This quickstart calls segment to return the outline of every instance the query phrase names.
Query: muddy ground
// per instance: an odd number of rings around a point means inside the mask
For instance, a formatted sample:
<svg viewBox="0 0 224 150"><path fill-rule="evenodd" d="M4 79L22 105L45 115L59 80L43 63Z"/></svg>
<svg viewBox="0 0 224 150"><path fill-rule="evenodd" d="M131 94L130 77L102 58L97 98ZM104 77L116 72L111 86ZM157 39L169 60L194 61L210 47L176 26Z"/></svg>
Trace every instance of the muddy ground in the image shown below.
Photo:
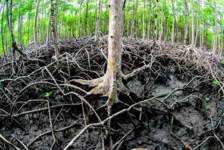
<svg viewBox="0 0 224 150"><path fill-rule="evenodd" d="M62 150L75 137L70 149L79 150L97 150L101 149L114 150L118 149L127 150L134 148L147 148L151 150L182 150L186 149L207 150L219 150L224 149L224 97L223 93L224 83L224 65L209 53L195 48L191 48L180 44L172 45L169 42L165 43L152 40L128 39L124 37L123 42L122 71L127 74L138 68L148 64L148 68L123 81L130 93L119 93L119 101L112 106L111 127L107 123L107 108L105 104L107 98L99 95L92 95L86 96L86 92L90 91L91 87L81 85L76 83L73 79L93 79L102 76L106 72L107 36L96 42L94 38L88 37L79 37L79 38L60 41L60 57L58 66L54 58L54 50L51 41L48 46L42 44L36 53L33 49L33 44L23 50L28 54L29 60L18 55L14 63L1 61L0 74L0 150L8 150L18 148L23 149L44 150L57 149ZM96 124L101 122L105 124Z"/></svg>

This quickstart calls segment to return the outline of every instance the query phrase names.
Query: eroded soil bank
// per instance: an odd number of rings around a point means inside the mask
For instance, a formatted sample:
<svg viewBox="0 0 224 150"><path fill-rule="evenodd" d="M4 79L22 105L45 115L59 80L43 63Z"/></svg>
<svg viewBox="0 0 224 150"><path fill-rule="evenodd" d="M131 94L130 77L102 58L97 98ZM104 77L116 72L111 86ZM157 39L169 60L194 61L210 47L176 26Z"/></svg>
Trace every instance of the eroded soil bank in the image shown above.
<svg viewBox="0 0 224 150"><path fill-rule="evenodd" d="M58 66L53 57L54 54L53 45L41 45L37 53L33 51L34 46L31 45L25 48L25 52L29 55L29 61L18 56L14 64L7 62L1 64L0 71L0 132L2 136L0 140L0 149L7 150L16 147L23 149L48 150L53 144L55 149L63 149L74 137L78 136L73 145L70 149L81 150L94 149L98 150L104 148L109 150L114 149L129 150L133 148L147 148L151 150L182 150L186 149L209 150L219 150L224 149L224 98L223 93L224 71L224 65L209 54L200 50L194 49L178 44L173 46L168 43L159 43L153 40L127 39L123 39L122 71L126 74L147 64L149 67L123 83L131 92L127 95L123 93L119 93L119 102L113 105L112 110L112 114L111 127L108 127L106 120L103 125L93 125L108 118L105 104L107 98L97 95L85 95L92 88L75 83L73 79L93 79L102 76L105 72L106 68L107 44L107 37L102 38L96 42L94 38L86 37L79 37L81 38L65 40L60 42L60 53L61 55ZM80 132L86 127L89 127L81 135ZM113 142L113 146L109 146L110 138Z"/></svg>

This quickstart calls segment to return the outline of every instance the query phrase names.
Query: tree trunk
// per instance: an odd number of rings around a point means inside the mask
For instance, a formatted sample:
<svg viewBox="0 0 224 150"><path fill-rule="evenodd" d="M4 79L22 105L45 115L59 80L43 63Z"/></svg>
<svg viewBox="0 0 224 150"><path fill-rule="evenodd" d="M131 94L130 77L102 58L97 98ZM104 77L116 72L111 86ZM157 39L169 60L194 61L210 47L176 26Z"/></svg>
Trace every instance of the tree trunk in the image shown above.
<svg viewBox="0 0 224 150"><path fill-rule="evenodd" d="M9 24L9 29L11 40L12 44L13 43L15 42L13 30L12 23L12 0L10 0L9 13L9 17L8 15L9 22L8 20Z"/></svg>
<svg viewBox="0 0 224 150"><path fill-rule="evenodd" d="M120 78L121 66L122 43L122 18L122 1L120 0L111 0L110 4L111 8L110 9L109 28L109 32L108 45L109 43L108 52L108 62L106 75L107 77L106 82L109 82L110 88L109 99L108 104L113 104L117 97L117 83Z"/></svg>
<svg viewBox="0 0 224 150"><path fill-rule="evenodd" d="M159 36L159 42L161 42L162 38L163 31L163 27L162 16L160 22Z"/></svg>
<svg viewBox="0 0 224 150"><path fill-rule="evenodd" d="M19 4L18 13L18 26L17 27L18 31L17 29L18 33L18 43L20 43L21 45L20 39L20 35L19 37L20 31L20 26L22 22L20 22L20 12L21 4L21 0L19 0Z"/></svg>
<svg viewBox="0 0 224 150"><path fill-rule="evenodd" d="M81 1L79 14L78 23L78 36L81 36L81 31L80 33L81 25L81 9L83 1Z"/></svg>
<svg viewBox="0 0 224 150"><path fill-rule="evenodd" d="M37 3L35 15L34 28L34 38L35 48L35 52L37 49L37 25L38 13L40 0L37 0Z"/></svg>
<svg viewBox="0 0 224 150"><path fill-rule="evenodd" d="M49 17L47 31L46 39L47 51L48 49L48 42L50 38L50 36L49 32L51 28L51 17Z"/></svg>
<svg viewBox="0 0 224 150"><path fill-rule="evenodd" d="M143 29L142 38L145 39L145 0L143 0L143 16L142 20L143 18L143 22L142 29Z"/></svg>
<svg viewBox="0 0 224 150"><path fill-rule="evenodd" d="M87 0L86 3L86 7L85 20L85 35L88 35L88 8L89 0Z"/></svg>
<svg viewBox="0 0 224 150"><path fill-rule="evenodd" d="M214 37L213 50L212 49L214 55L217 49L217 27L218 29L217 20L217 11L216 0L214 0L214 12L215 10L214 15L215 22L214 33Z"/></svg>
<svg viewBox="0 0 224 150"><path fill-rule="evenodd" d="M100 12L101 5L100 7L101 3L100 0L97 0L97 15L96 22L95 33L95 37L97 41L99 37L99 30L100 24L100 20L101 10Z"/></svg>
<svg viewBox="0 0 224 150"><path fill-rule="evenodd" d="M192 27L191 31L192 29L191 40L191 47L195 46L194 45L194 39L195 35L193 34L195 34L194 27L194 2L195 1L191 0L192 14Z"/></svg>
<svg viewBox="0 0 224 150"><path fill-rule="evenodd" d="M134 34L134 30L135 18L135 9L134 4L135 6L135 0L133 0L133 8L132 13L133 11L132 16L132 21L131 32L131 36L132 38Z"/></svg>
<svg viewBox="0 0 224 150"><path fill-rule="evenodd" d="M150 30L151 16L151 1L149 1L149 5L148 16L148 21L147 34L148 39L150 39Z"/></svg>
<svg viewBox="0 0 224 150"><path fill-rule="evenodd" d="M57 32L55 24L56 24L55 19L55 13L54 8L55 10L54 6L55 4L55 0L51 0L51 16L50 14L51 20L51 31L54 45L55 53L56 60L58 61L59 57L59 50L57 42Z"/></svg>
<svg viewBox="0 0 224 150"><path fill-rule="evenodd" d="M185 12L185 24L184 37L184 43L186 46L187 42L188 28L188 14L189 16L188 4L187 0L184 0Z"/></svg>
<svg viewBox="0 0 224 150"><path fill-rule="evenodd" d="M224 34L223 30L224 32L222 25L221 27L221 31L220 44L220 55L222 56L224 49L223 50L224 46L224 42L223 44L224 40L224 36L223 32ZM221 14L220 17L221 21L223 18Z"/></svg>
<svg viewBox="0 0 224 150"><path fill-rule="evenodd" d="M107 11L106 12L105 10L105 14L104 25L104 34L106 35L108 31L107 32L107 27L109 23L109 20L107 16ZM108 8L108 0L106 0L105 5L105 9L107 10Z"/></svg>
<svg viewBox="0 0 224 150"><path fill-rule="evenodd" d="M97 79L89 80L85 80L79 79L75 81L86 85L92 86L96 87L89 92L86 94L101 94L108 97L107 104L109 106L111 106L117 99L117 89L119 85L120 89L122 84L121 77L121 64L122 44L122 1L120 0L110 0L110 12L109 23L108 50L108 54L107 69L106 74L102 77Z"/></svg>
<svg viewBox="0 0 224 150"><path fill-rule="evenodd" d="M19 28L18 37L20 45L23 46L24 44L23 43L23 39L22 34L23 26L22 21L23 23L23 18L21 15L19 18Z"/></svg>
<svg viewBox="0 0 224 150"><path fill-rule="evenodd" d="M194 47L198 46L197 45L197 40L198 36L199 26L198 19L197 21L195 31L196 35L195 36L195 40Z"/></svg>
<svg viewBox="0 0 224 150"><path fill-rule="evenodd" d="M175 35L174 31L175 19L174 7L174 3L173 0L172 1L172 12L173 16L172 25L172 38L171 36L172 46L174 43L174 33Z"/></svg>
<svg viewBox="0 0 224 150"><path fill-rule="evenodd" d="M4 15L3 11L4 13L4 6L5 8L4 3L1 8L2 10L0 12L2 12L1 25L1 34L2 44L2 48L4 56L4 60L7 61L6 54L4 46L4 23L3 25L4 20L3 13Z"/></svg>

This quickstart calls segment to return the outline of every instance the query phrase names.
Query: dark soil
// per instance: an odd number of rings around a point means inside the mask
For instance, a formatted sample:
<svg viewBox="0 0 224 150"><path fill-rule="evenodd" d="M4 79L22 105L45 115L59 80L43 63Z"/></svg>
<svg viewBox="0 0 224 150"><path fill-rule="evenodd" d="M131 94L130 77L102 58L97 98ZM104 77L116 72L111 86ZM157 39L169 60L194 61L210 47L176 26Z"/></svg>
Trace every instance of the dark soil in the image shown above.
<svg viewBox="0 0 224 150"><path fill-rule="evenodd" d="M89 124L88 129L77 138L70 149L79 150L95 150L102 149L102 146L109 150L114 149L129 150L133 148L147 148L151 150L182 150L186 149L207 150L219 150L224 149L224 96L223 92L224 84L224 65L207 52L201 50L189 48L180 44L177 44L173 46L169 43L159 43L153 40L127 39L123 39L122 71L127 74L140 67L149 64L150 67L124 82L131 92L130 95L119 93L119 102L114 104L112 108L112 115L116 113L120 115L113 115L111 122L111 127L108 127L106 121L104 125L93 125L96 123L107 118L107 108L105 105L107 98L99 95L92 95L86 96L86 91L92 90L90 87L77 84L73 79L93 79L104 75L106 69L107 43L107 37L102 38L95 43L95 39L88 37L79 37L81 38L65 40L59 43L61 55L58 66L53 57L54 53L53 45L41 45L37 53L33 49L33 45L28 46L24 50L28 55L30 59L24 59L18 55L14 63L1 61L0 74L0 149L5 150L14 149L12 145L23 149L50 150L53 143L53 137L55 136L56 142L53 149L62 149ZM113 141L113 147L110 146L110 136ZM5 140L10 141L11 145L6 142ZM16 72L13 73L12 65Z"/></svg>

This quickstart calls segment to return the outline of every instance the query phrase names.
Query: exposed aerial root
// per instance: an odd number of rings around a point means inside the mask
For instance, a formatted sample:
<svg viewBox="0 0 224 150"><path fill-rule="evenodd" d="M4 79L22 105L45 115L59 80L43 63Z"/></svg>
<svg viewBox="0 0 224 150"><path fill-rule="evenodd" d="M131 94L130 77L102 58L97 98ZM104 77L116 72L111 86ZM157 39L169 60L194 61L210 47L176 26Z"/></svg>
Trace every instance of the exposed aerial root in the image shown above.
<svg viewBox="0 0 224 150"><path fill-rule="evenodd" d="M125 79L123 80L128 80L128 79L133 77L140 73L141 72L151 67L151 63L146 65L145 65L132 71L131 73L124 75L122 73L122 77Z"/></svg>
<svg viewBox="0 0 224 150"><path fill-rule="evenodd" d="M78 79L74 80L76 82L81 84L86 85L93 87L97 86L98 85L103 82L103 77L100 77L100 78L89 80Z"/></svg>
<svg viewBox="0 0 224 150"><path fill-rule="evenodd" d="M61 140L53 147L57 149L96 149L130 149L134 144L148 142L150 149L156 149L155 145L161 145L160 149L167 145L170 149L182 148L199 149L215 146L217 150L223 148L223 125L224 113L222 109L224 105L223 95L224 91L224 64L213 54L199 48L165 42L165 45L159 42L161 49L153 40L131 39L124 38L122 61L120 76L113 76L114 80L104 73L107 64L108 36L100 37L98 43L91 37L79 37L75 39L61 40L59 66L54 58L54 48L50 41L48 47L44 45L38 49L38 57L33 51L34 45L26 46L23 51L29 58L22 54L17 55L15 60L11 62L13 55L7 55L7 62L0 58L0 125L1 131L0 144L3 149L8 149L7 145L13 148L11 144L21 149L44 149L47 142L47 148L54 144L51 140L59 135ZM106 98L95 96L85 96L92 94L100 94ZM109 139L113 139L113 145L111 146ZM168 141L160 142L164 139L169 139ZM12 69L16 70L12 74ZM118 104L114 104L118 99Z"/></svg>
<svg viewBox="0 0 224 150"><path fill-rule="evenodd" d="M76 82L81 84L90 86L91 87L95 87L85 95L98 94L99 94L103 96L108 97L108 99L106 103L108 105L112 105L116 100L117 102L117 98L116 94L117 96L116 86L111 85L110 86L109 81L106 73L104 76L96 79L88 80L79 79L73 80Z"/></svg>
<svg viewBox="0 0 224 150"><path fill-rule="evenodd" d="M91 87L95 87L85 95L97 94L101 94L103 96L108 97L108 99L106 103L108 105L112 105L113 103L118 101L118 97L117 94L122 93L128 95L126 96L130 96L130 90L126 87L122 81L122 79L119 80L114 83L113 82L110 86L107 75L106 73L105 76L96 79L88 80L79 79L73 80L76 82L81 84L90 86ZM125 80L127 79L137 72L136 70L135 73L130 74L132 75L121 75Z"/></svg>

